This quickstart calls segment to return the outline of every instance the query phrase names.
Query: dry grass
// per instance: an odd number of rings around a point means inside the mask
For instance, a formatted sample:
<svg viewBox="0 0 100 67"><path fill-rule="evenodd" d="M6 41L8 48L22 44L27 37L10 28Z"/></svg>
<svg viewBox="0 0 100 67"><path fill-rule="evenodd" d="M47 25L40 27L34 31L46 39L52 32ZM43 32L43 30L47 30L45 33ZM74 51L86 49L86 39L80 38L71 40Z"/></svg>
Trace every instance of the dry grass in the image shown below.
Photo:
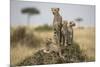
<svg viewBox="0 0 100 67"><path fill-rule="evenodd" d="M10 56L11 64L11 65L15 65L21 62L28 57L32 55L36 52L37 52L37 50L41 49L39 48L30 48L26 46L21 46L20 44L18 45L14 48L11 48Z"/></svg>
<svg viewBox="0 0 100 67"><path fill-rule="evenodd" d="M11 66L13 64L20 63L20 61L21 61L27 57L31 55L33 54L31 53L35 50L34 49L30 49L27 47L19 45L18 44L15 48L11 48L11 55L10 53L11 59Z"/></svg>
<svg viewBox="0 0 100 67"><path fill-rule="evenodd" d="M74 41L78 43L80 47L89 58L89 61L94 61L95 59L95 29L93 28L86 28L82 29L75 29L74 32ZM10 53L11 57L11 64L15 65L16 64L20 63L22 61L26 58L34 54L38 49L43 48L41 47L35 48L31 48L24 46L19 45L13 48L11 48L11 55ZM47 37L51 37L52 39L53 35L53 31L46 31L44 32L34 31L31 29L32 34L34 32L35 35L43 39L44 42ZM44 46L43 44L42 46Z"/></svg>
<svg viewBox="0 0 100 67"><path fill-rule="evenodd" d="M95 59L95 28L86 28L84 29L78 29L74 30L74 38L75 42L77 42L78 43L80 47L89 58L89 61L94 61Z"/></svg>

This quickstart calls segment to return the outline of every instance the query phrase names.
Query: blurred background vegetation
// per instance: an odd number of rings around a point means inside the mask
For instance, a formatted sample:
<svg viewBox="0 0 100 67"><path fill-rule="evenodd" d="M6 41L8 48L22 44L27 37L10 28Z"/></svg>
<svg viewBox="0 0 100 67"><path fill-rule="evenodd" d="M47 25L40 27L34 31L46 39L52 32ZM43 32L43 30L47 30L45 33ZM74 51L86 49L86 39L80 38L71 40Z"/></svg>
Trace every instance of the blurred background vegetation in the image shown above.
<svg viewBox="0 0 100 67"><path fill-rule="evenodd" d="M53 27L51 25L45 24L43 25L37 26L35 29L35 31L53 31Z"/></svg>

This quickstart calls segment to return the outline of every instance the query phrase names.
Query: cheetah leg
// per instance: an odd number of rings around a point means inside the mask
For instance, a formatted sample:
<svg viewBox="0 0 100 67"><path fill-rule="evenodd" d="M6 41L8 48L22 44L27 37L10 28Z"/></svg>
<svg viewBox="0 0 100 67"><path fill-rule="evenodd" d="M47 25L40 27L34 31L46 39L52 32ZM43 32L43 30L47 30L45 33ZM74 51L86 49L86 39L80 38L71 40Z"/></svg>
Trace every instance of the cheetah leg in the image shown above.
<svg viewBox="0 0 100 67"><path fill-rule="evenodd" d="M59 46L58 50L59 48L59 55L62 59L66 58L62 55L61 48Z"/></svg>
<svg viewBox="0 0 100 67"><path fill-rule="evenodd" d="M65 45L63 46L68 46L68 42L66 37L65 41Z"/></svg>

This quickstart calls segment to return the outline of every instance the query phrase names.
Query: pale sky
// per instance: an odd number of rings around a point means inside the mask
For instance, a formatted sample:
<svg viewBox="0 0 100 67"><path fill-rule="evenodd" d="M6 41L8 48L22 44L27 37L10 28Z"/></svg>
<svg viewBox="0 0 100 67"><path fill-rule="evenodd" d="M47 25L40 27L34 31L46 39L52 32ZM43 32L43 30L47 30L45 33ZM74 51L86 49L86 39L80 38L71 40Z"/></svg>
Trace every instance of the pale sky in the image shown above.
<svg viewBox="0 0 100 67"><path fill-rule="evenodd" d="M40 12L40 14L36 15L31 17L30 22L30 24L34 25L43 24L52 24L53 18L52 11L51 13L51 8L57 7L60 8L60 13L64 21L65 20L73 20L78 17L79 17L83 18L83 22L82 20L81 25L90 26L95 26L95 6L93 5L81 5L69 4L51 3L38 2L30 1L19 1L11 0L11 25L22 25L20 24L24 25L22 24L26 25L27 23L27 14L22 14L21 11L22 8L30 7L34 7L38 9Z"/></svg>

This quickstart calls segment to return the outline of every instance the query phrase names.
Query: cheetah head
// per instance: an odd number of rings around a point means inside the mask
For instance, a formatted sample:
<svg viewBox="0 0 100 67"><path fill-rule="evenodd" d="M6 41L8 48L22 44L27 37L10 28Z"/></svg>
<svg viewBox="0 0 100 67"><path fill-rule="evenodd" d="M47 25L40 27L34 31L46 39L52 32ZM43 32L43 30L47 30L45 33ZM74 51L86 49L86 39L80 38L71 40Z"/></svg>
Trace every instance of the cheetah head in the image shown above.
<svg viewBox="0 0 100 67"><path fill-rule="evenodd" d="M69 24L70 27L73 27L77 25L73 22L75 21L70 21Z"/></svg>
<svg viewBox="0 0 100 67"><path fill-rule="evenodd" d="M63 22L63 27L67 27L68 23L67 19L66 21L65 19Z"/></svg>
<svg viewBox="0 0 100 67"><path fill-rule="evenodd" d="M54 16L55 15L59 13L59 8L51 8L51 10Z"/></svg>

